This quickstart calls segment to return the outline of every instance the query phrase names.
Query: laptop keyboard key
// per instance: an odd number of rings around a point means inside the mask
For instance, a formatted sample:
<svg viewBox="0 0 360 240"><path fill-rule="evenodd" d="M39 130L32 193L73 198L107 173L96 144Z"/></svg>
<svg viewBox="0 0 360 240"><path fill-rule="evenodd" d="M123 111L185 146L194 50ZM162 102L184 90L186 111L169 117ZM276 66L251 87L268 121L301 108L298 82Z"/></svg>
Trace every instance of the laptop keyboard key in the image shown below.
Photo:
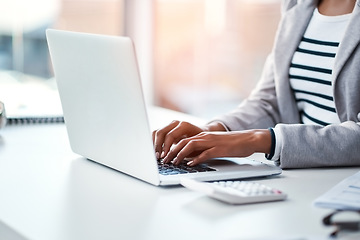
<svg viewBox="0 0 360 240"><path fill-rule="evenodd" d="M184 163L180 164L180 165L164 164L160 161L158 161L158 169L160 174L165 175L169 175L184 174L201 172L217 171L214 169L209 167L205 164L201 164L193 167L191 167Z"/></svg>

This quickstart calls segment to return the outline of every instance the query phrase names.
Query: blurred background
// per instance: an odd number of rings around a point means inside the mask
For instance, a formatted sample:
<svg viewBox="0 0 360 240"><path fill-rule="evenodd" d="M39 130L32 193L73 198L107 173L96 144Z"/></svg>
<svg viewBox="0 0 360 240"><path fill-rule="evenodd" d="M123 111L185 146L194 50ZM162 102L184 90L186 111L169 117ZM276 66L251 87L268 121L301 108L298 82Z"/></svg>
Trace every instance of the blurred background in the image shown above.
<svg viewBox="0 0 360 240"><path fill-rule="evenodd" d="M135 43L144 90L147 103L187 113L208 119L232 109L247 97L259 79L266 56L271 50L275 33L280 17L280 0L0 0L0 100L4 102L9 114L19 115L30 114L56 114L61 111L45 37L45 29L50 28L110 35L126 35L132 37Z"/></svg>

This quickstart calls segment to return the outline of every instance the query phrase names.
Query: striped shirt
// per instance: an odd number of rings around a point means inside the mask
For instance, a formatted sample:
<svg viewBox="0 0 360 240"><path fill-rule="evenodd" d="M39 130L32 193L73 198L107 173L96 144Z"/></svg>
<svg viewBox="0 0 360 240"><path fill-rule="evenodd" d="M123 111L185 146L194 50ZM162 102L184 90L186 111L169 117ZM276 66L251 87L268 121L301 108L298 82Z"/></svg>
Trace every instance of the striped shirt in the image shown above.
<svg viewBox="0 0 360 240"><path fill-rule="evenodd" d="M332 72L334 63L338 48L350 18L351 14L335 16L327 16L321 15L316 8L312 17L301 41L296 51L293 56L289 72L290 84L295 96L302 123L316 125L325 126L331 124L340 123L334 103L332 81ZM274 131L276 140L273 158L271 160L278 160L280 157L280 153L282 146L282 135L278 128L274 127Z"/></svg>
<svg viewBox="0 0 360 240"><path fill-rule="evenodd" d="M336 54L351 14L336 16L326 16L322 15L315 9L313 16L303 37L293 57L289 72L290 84L295 96L301 119L304 124L314 124L324 126L340 122L336 112L333 96L332 77L332 71Z"/></svg>

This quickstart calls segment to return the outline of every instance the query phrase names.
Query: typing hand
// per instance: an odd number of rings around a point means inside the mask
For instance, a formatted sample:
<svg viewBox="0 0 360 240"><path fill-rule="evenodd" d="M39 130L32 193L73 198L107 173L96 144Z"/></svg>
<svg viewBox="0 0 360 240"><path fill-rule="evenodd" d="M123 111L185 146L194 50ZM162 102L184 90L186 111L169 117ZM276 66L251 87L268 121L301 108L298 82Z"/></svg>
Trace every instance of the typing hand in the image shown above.
<svg viewBox="0 0 360 240"><path fill-rule="evenodd" d="M225 157L246 157L256 152L268 153L270 151L271 137L268 130L247 130L249 131L226 132L202 132L194 136L182 139L168 153L164 158L164 162L168 162L172 161L176 165L181 163L186 158L192 158L192 160L187 163L190 166L194 166L212 158Z"/></svg>
<svg viewBox="0 0 360 240"><path fill-rule="evenodd" d="M204 131L203 129L190 123L181 121L174 121L165 127L154 131L152 134L156 157L158 158L164 158L169 152L171 147L176 144L181 140L190 137L194 136ZM168 158L164 163L168 163L173 160Z"/></svg>

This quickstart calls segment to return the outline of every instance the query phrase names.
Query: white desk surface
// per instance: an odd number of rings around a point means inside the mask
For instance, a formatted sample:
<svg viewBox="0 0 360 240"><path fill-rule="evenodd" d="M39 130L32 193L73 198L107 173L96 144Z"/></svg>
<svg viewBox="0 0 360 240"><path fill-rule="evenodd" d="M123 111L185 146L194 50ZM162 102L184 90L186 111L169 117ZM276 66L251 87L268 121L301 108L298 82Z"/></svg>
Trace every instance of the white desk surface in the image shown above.
<svg viewBox="0 0 360 240"><path fill-rule="evenodd" d="M253 180L281 189L289 195L287 201L233 206L206 197L199 193L193 192L179 186L173 187L156 187L85 159L73 153L70 149L64 124L49 124L45 125L8 126L0 131L0 239L68 240L115 239L324 239L333 229L322 226L321 219L332 210L315 208L312 204L313 200L344 178L356 173L360 168L337 168L294 170L285 170L280 176ZM152 117L160 126L171 119L185 116L157 109ZM161 121L157 117L167 116Z"/></svg>

